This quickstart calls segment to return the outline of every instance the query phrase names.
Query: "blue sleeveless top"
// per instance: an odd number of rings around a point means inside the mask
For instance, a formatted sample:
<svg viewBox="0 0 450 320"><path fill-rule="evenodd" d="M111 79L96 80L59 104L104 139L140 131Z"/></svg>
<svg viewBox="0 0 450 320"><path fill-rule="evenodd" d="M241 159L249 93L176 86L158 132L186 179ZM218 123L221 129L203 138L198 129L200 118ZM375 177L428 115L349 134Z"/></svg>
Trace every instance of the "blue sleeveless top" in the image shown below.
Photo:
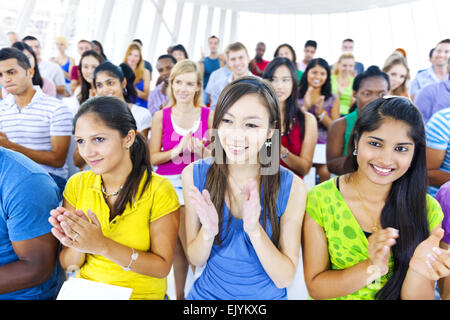
<svg viewBox="0 0 450 320"><path fill-rule="evenodd" d="M220 68L220 62L219 58L215 59L211 59L208 57L207 56L204 60L204 68L203 85L203 89L205 89L209 80L211 73L216 70Z"/></svg>
<svg viewBox="0 0 450 320"><path fill-rule="evenodd" d="M147 108L147 100L142 99L138 97L136 97L136 101L135 104L141 107ZM142 79L136 84L136 88L142 91L143 91L144 87L144 80Z"/></svg>
<svg viewBox="0 0 450 320"><path fill-rule="evenodd" d="M69 73L70 59L71 58L68 58L66 64L62 65L61 64L61 68L66 72ZM65 77L65 82L68 84L70 84L70 80L67 80Z"/></svg>
<svg viewBox="0 0 450 320"><path fill-rule="evenodd" d="M201 275L194 283L186 299L191 300L287 300L287 289L278 289L265 271L259 260L248 236L243 227L243 221L234 217L225 204L221 239L224 239L221 246L214 244L211 250L210 256ZM286 209L290 193L293 177L293 173L286 168L280 167L281 183L276 206L278 221ZM201 192L205 186L207 173L213 158L196 160L193 169L193 178L194 184ZM270 238L272 234L270 219L266 220L266 232ZM231 220L227 236L225 237L228 219L231 215ZM262 197L261 200L261 226L263 217L262 209Z"/></svg>

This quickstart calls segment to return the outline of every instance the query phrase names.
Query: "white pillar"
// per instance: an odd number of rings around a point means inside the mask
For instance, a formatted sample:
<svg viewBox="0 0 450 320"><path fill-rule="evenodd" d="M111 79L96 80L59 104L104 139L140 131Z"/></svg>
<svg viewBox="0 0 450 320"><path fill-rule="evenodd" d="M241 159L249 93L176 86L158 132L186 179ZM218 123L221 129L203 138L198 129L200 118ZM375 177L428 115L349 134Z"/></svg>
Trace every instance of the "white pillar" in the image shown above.
<svg viewBox="0 0 450 320"><path fill-rule="evenodd" d="M105 38L107 29L108 29L109 23L111 19L113 8L114 8L115 0L107 0L104 5L102 13L95 37L97 41L101 42L99 43L104 43Z"/></svg>
<svg viewBox="0 0 450 320"><path fill-rule="evenodd" d="M226 19L226 10L221 8L220 13L219 28L219 32L218 36L220 40L220 46L219 51L222 52L223 50L224 45L225 41L224 36L225 27Z"/></svg>
<svg viewBox="0 0 450 320"><path fill-rule="evenodd" d="M64 22L62 26L61 35L66 36L69 42L70 42L75 33L76 23L76 15L78 8L80 4L80 0L69 0L66 9L64 16Z"/></svg>
<svg viewBox="0 0 450 320"><path fill-rule="evenodd" d="M154 0L153 2L155 5L155 16L152 29L151 37L149 43L148 57L149 61L154 61L155 59L156 47L158 42L159 34L160 29L162 21L164 7L165 5L165 0L158 0L156 4Z"/></svg>
<svg viewBox="0 0 450 320"><path fill-rule="evenodd" d="M26 0L23 6L17 21L15 30L7 30L10 31L14 31L18 34L21 39L25 36L25 32L35 7L36 2L38 1L30 0Z"/></svg>
<svg viewBox="0 0 450 320"><path fill-rule="evenodd" d="M237 32L237 28L239 20L239 13L236 11L232 11L231 22L230 41L228 42L232 43L236 41L237 37L236 38Z"/></svg>
<svg viewBox="0 0 450 320"><path fill-rule="evenodd" d="M197 34L198 25L199 19L200 6L199 4L195 4L193 8L192 19L191 29L190 34L190 38L187 51L192 60L195 52L195 45Z"/></svg>
<svg viewBox="0 0 450 320"><path fill-rule="evenodd" d="M207 55L209 54L208 42L208 38L211 36L213 17L214 11L214 7L208 7L207 19L207 23L206 25L204 39L203 50L206 56Z"/></svg>
<svg viewBox="0 0 450 320"><path fill-rule="evenodd" d="M184 7L184 1L182 0L178 1L177 2L177 6L176 10L175 19L173 27L173 35L171 44L173 45L177 44L178 40L181 23L182 16Z"/></svg>
<svg viewBox="0 0 450 320"><path fill-rule="evenodd" d="M137 28L139 19L143 4L143 0L134 0L133 2L133 6L130 14L129 21L129 25L126 33L124 37L124 43L123 48L124 46L124 53L128 46L134 38Z"/></svg>

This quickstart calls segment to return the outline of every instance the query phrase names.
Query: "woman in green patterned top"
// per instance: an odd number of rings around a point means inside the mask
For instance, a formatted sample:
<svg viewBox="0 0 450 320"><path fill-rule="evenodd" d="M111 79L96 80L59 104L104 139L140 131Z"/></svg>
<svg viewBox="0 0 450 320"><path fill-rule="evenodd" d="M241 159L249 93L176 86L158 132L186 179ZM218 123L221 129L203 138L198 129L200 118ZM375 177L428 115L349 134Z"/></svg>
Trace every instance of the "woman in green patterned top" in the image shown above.
<svg viewBox="0 0 450 320"><path fill-rule="evenodd" d="M440 227L443 216L442 210L436 200L426 194L427 174L425 155L425 135L423 123L419 111L406 98L379 98L368 105L362 110L354 128L354 139L349 145L354 152L348 156L346 164L352 169L350 173L327 181L312 188L308 194L304 226L303 255L305 280L310 296L314 299L434 299L435 281L449 275L450 253L438 248L444 232Z"/></svg>

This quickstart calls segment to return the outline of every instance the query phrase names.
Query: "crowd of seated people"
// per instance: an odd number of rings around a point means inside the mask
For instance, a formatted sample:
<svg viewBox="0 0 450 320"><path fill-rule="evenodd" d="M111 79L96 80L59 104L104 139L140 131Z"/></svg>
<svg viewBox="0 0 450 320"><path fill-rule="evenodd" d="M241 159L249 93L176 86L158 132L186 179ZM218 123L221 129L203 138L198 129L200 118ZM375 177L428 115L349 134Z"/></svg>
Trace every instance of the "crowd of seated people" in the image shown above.
<svg viewBox="0 0 450 320"><path fill-rule="evenodd" d="M76 268L80 278L133 289L130 299L153 300L290 299L291 290L304 290L311 299L450 299L450 38L439 41L430 53L431 66L411 75L405 50L398 48L377 65L364 66L354 54L354 40L343 39L340 57L334 62L317 56L318 41L308 40L302 49L304 57L298 57L292 44L281 43L269 59L264 41L257 42L254 58L242 42L228 43L223 53L218 51L221 39L213 35L208 38L208 53L202 52L200 61L192 61L182 43L170 47L153 61L145 60L141 40L133 39L119 61L109 61L100 41L78 40L75 44L80 59L67 55L70 44L66 37L55 38L56 52L50 57L42 57L41 40L31 35L21 38L14 32L7 33L12 45L0 50L0 299L56 299L68 269ZM168 276L172 271L175 296L168 296ZM301 288L291 286L297 273L302 272Z"/></svg>

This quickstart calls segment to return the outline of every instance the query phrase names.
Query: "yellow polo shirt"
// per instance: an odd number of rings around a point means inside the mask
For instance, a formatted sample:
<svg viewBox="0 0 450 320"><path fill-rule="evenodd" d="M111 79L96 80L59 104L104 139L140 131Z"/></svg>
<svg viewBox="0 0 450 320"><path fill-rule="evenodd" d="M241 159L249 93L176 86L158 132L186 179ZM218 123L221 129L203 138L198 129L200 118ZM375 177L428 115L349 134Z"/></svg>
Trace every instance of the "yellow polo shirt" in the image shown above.
<svg viewBox="0 0 450 320"><path fill-rule="evenodd" d="M101 224L103 235L125 246L144 251L150 251L150 223L176 210L180 207L176 193L170 181L153 172L151 181L142 195L132 206L128 204L122 214L109 221L110 210L101 192L101 175L94 175L91 171L75 173L68 181L63 194L64 198L74 207L81 210L87 214L87 210L91 209L97 216ZM130 271L126 271L119 265L102 256L87 253L86 260L80 271L80 276L86 279L134 289L130 299L144 299L149 300L164 299L167 288L166 278L161 279L140 274ZM141 180L137 195L140 195L147 176L146 172Z"/></svg>

